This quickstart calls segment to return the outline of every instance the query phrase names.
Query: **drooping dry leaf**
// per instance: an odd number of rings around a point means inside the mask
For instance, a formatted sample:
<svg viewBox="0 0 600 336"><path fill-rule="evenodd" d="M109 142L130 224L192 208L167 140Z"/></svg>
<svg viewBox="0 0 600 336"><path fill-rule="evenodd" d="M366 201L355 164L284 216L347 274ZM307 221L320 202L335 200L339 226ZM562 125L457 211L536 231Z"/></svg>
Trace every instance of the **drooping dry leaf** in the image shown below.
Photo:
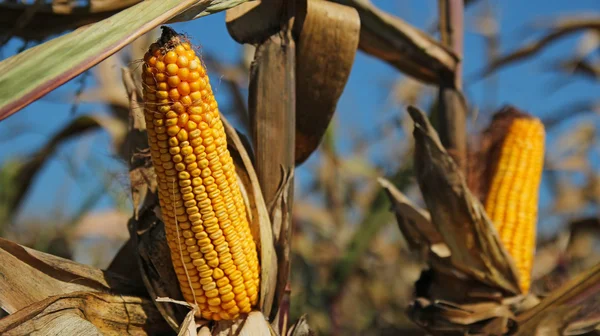
<svg viewBox="0 0 600 336"><path fill-rule="evenodd" d="M360 20L354 8L324 1L314 0L305 1L306 8L299 8L294 24L298 41L296 60L296 71L301 76L296 76L296 137L295 160L297 165L305 161L318 146L336 109L337 102L344 88L350 72L358 45L360 26Z"/></svg>
<svg viewBox="0 0 600 336"><path fill-rule="evenodd" d="M13 313L29 305L51 296L78 291L95 292L110 292L125 295L138 295L143 296L147 295L144 289L139 287L124 277L67 260L22 246L4 239L0 238L0 273L3 279L0 283L0 307L9 313Z"/></svg>
<svg viewBox="0 0 600 336"><path fill-rule="evenodd" d="M430 213L433 224L450 250L450 255L447 260L455 272L461 273L466 277L511 295L519 294L518 277L513 261L499 240L497 233L479 201L471 193L467 187L464 178L451 158L442 146L436 133L423 112L409 105L408 111L415 123L414 135L415 141L415 170L420 188Z"/></svg>
<svg viewBox="0 0 600 336"><path fill-rule="evenodd" d="M422 298L417 298L409 307L407 312L411 318L433 334L442 334L446 333L453 334L485 335L508 335L513 334L516 328L515 318L508 306L493 302L458 305L453 303L440 300L429 300Z"/></svg>
<svg viewBox="0 0 600 336"><path fill-rule="evenodd" d="M171 330L162 318L149 299L118 294L81 292L72 292L46 298L24 308L0 320L0 334L8 336L31 335L82 335L163 335Z"/></svg>
<svg viewBox="0 0 600 336"><path fill-rule="evenodd" d="M378 181L381 186L387 193L392 204L392 208L396 216L399 228L411 249L421 251L424 257L430 251L442 259L450 256L450 251L437 230L431 222L431 215L426 211L418 207L412 202L389 181L383 178L379 178Z"/></svg>
<svg viewBox="0 0 600 336"><path fill-rule="evenodd" d="M439 84L452 78L460 59L455 54L428 35L398 18L375 7L370 1L358 0L333 0L339 3L357 8L361 21L361 28L359 48L363 51L389 63L401 71L419 80L432 84Z"/></svg>

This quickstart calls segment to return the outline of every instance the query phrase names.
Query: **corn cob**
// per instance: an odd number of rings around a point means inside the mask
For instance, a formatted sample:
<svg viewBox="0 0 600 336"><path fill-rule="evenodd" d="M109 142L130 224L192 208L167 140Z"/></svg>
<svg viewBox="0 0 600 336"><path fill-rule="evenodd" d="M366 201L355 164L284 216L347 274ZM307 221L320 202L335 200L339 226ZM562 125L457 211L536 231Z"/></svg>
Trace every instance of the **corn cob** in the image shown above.
<svg viewBox="0 0 600 336"><path fill-rule="evenodd" d="M512 120L506 129L505 135L498 150L498 156L496 165L491 175L491 181L485 202L485 209L490 218L494 222L503 244L514 260L519 274L521 291L527 292L530 286L531 274L535 245L539 190L542 173L544 157L544 126L538 119L519 113Z"/></svg>
<svg viewBox="0 0 600 336"><path fill-rule="evenodd" d="M157 176L159 200L172 260L182 293L187 302L197 304L202 318L210 320L234 319L242 313L248 313L257 302L259 279L259 269L256 246L251 233L243 200L232 159L227 148L226 136L217 105L204 67L187 40L169 28L163 26L163 33L159 41L151 45L144 58L143 70L144 96L144 112L152 161Z"/></svg>

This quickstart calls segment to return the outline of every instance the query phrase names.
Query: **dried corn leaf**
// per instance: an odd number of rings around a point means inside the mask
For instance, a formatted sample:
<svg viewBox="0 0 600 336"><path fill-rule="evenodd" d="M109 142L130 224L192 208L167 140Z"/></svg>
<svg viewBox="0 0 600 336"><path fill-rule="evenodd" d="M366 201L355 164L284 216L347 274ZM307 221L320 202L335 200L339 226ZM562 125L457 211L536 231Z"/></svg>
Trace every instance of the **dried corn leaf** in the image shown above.
<svg viewBox="0 0 600 336"><path fill-rule="evenodd" d="M514 333L516 329L516 325L514 316L508 306L493 302L458 305L453 303L441 300L435 300L431 301L423 298L417 298L409 307L407 312L408 316L433 334L482 335L509 335Z"/></svg>
<svg viewBox="0 0 600 336"><path fill-rule="evenodd" d="M600 263L584 272L551 293L536 306L517 316L520 326L518 335L538 335L542 333L546 335L582 335L600 326Z"/></svg>
<svg viewBox="0 0 600 336"><path fill-rule="evenodd" d="M511 258L499 240L497 233L479 201L471 193L467 187L464 178L454 162L442 146L436 133L423 112L412 106L407 109L415 124L414 132L415 144L415 169L419 186L431 215L432 222L451 252L446 262L455 272L510 295L519 295L518 276Z"/></svg>
<svg viewBox="0 0 600 336"><path fill-rule="evenodd" d="M105 293L74 292L49 297L34 303L0 320L0 334L7 336L28 335L126 335L163 335L169 331L169 327L164 321L149 299L125 295Z"/></svg>
<svg viewBox="0 0 600 336"><path fill-rule="evenodd" d="M392 208L396 216L399 228L411 249L421 251L424 257L430 252L441 258L445 258L450 256L450 252L436 228L432 225L430 214L416 205L412 202L388 180L379 177L378 182L386 192L392 204Z"/></svg>
<svg viewBox="0 0 600 336"><path fill-rule="evenodd" d="M305 1L306 7L299 9L295 21L298 39L296 62L296 72L303 75L296 77L296 138L295 159L296 165L304 162L319 144L334 114L338 100L346 84L358 45L360 26L360 20L354 8L324 1L316 0Z"/></svg>
<svg viewBox="0 0 600 336"><path fill-rule="evenodd" d="M419 80L432 84L438 84L444 82L452 83L452 79L459 60L453 52L428 35L400 19L377 8L370 1L358 0L333 0L336 2L356 8L360 16L361 28L359 48L363 51L389 63L401 71Z"/></svg>
<svg viewBox="0 0 600 336"><path fill-rule="evenodd" d="M123 277L112 273L76 263L72 261L37 251L0 238L0 274L2 274L2 281L0 281L0 307L9 313L13 313L25 307L48 297L77 291L96 292L111 292L123 295L136 295L145 296L146 292L135 284Z"/></svg>

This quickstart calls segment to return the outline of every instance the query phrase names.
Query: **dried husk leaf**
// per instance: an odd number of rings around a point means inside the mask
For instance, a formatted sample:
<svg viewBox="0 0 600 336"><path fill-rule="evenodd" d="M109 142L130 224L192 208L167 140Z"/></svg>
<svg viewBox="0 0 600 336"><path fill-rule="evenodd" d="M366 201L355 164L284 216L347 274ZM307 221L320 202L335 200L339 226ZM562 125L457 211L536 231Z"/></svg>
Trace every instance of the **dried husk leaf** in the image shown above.
<svg viewBox="0 0 600 336"><path fill-rule="evenodd" d="M0 273L3 279L0 283L0 307L9 313L13 313L50 296L65 294L78 291L93 292L110 292L122 295L132 295L147 296L146 291L124 277L112 273L76 263L72 261L34 250L0 238Z"/></svg>
<svg viewBox="0 0 600 336"><path fill-rule="evenodd" d="M296 77L296 130L295 161L297 165L305 161L318 146L334 114L338 100L346 84L354 59L358 45L360 26L360 21L358 14L354 8L325 1L315 0L304 1L305 8L299 8L294 24L298 42L296 52L296 72L303 75Z"/></svg>
<svg viewBox="0 0 600 336"><path fill-rule="evenodd" d="M395 214L399 228L411 249L421 251L426 255L427 251L431 251L443 258L451 255L447 247L443 242L442 238L437 230L431 222L431 217L429 213L412 202L388 180L383 178L378 178L378 182L386 192L392 204L392 209Z"/></svg>
<svg viewBox="0 0 600 336"><path fill-rule="evenodd" d="M490 302L460 305L442 300L429 300L422 298L417 298L408 308L407 313L411 319L429 331L435 334L454 334L461 335L465 334L474 335L511 335L516 329L516 325L514 316L508 306L498 303Z"/></svg>
<svg viewBox="0 0 600 336"><path fill-rule="evenodd" d="M163 335L171 330L153 305L150 299L109 293L73 292L49 297L26 307L0 320L0 333L7 336L28 335L35 334L46 335Z"/></svg>
<svg viewBox="0 0 600 336"><path fill-rule="evenodd" d="M461 273L466 277L502 291L508 295L516 295L520 293L518 285L518 276L512 260L500 241L497 233L480 202L471 193L467 187L463 176L452 159L442 146L436 133L423 112L411 106L407 109L415 124L414 134L415 140L415 168L419 185L431 216L432 222L448 247L451 254L447 261L454 269L453 271Z"/></svg>
<svg viewBox="0 0 600 336"><path fill-rule="evenodd" d="M579 275L552 292L534 307L517 316L520 327L517 335L531 335L543 333L547 335L580 335L600 327L600 264L597 265Z"/></svg>

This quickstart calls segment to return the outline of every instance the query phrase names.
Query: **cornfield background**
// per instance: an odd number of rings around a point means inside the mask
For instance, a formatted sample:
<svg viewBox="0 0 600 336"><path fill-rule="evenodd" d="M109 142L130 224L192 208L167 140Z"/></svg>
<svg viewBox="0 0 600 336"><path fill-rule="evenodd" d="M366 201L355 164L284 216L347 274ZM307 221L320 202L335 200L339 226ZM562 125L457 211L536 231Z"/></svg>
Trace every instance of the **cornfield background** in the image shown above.
<svg viewBox="0 0 600 336"><path fill-rule="evenodd" d="M508 103L543 120L547 134L532 292L542 297L600 263L600 172L597 130L600 110L600 5L595 1L495 1L491 0L433 1L338 0L333 2L357 9L361 30L342 19L336 29L355 30L356 56L349 57L352 68L332 118L322 136L319 147L294 171L289 322L293 323L306 314L309 327L320 335L426 335L405 313L415 296L415 284L426 264L401 235L391 205L377 178L384 176L416 204L425 207L413 170L414 140L412 136L413 122L404 109L415 104L428 111L442 110L439 90L462 91L467 103L462 127L439 116L432 119L444 142L473 136L487 126L493 113ZM105 270L129 238L127 223L133 212L129 175L130 97L123 82L123 69L136 73L146 48L160 33L158 27L141 35L123 48L11 116L1 109L0 136L0 235L15 243ZM228 28L224 10L245 1L218 1L208 16L168 24L177 31L187 34L200 49L222 112L237 129L251 138L248 99L249 74L256 47L239 43L230 36L239 28ZM116 6L110 1L4 1L0 1L0 60L5 60L84 24L96 22L139 2L126 0ZM461 57L456 88L447 88L440 71L423 70L426 65L445 69L444 58L429 60L409 48L422 37L409 41L399 33L418 29ZM464 21L445 15L454 2L464 5ZM592 327L578 334L598 335L599 314L586 317ZM13 85L0 74L0 92ZM458 25L444 33L444 24ZM318 82L318 76L307 77L306 82ZM594 305L600 302L596 287ZM305 74L297 69L296 79ZM66 56L60 63L71 62Z"/></svg>

